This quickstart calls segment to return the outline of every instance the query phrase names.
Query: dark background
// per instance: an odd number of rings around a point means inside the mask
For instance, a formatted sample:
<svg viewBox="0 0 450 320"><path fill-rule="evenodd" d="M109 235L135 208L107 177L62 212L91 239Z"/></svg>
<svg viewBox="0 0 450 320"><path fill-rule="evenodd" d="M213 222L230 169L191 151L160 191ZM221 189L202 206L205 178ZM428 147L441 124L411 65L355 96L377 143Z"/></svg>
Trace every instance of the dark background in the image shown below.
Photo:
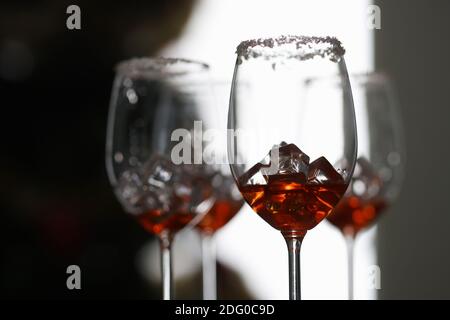
<svg viewBox="0 0 450 320"><path fill-rule="evenodd" d="M2 1L0 5L0 88L2 113L0 129L1 144L0 169L0 210L2 217L0 283L0 298L161 298L161 288L148 282L138 271L136 257L139 250L150 240L157 241L124 212L115 198L106 176L104 154L107 116L115 66L118 61L138 56L152 56L166 43L180 34L194 6L194 0L108 1ZM217 285L222 298L249 298L237 275L220 264L218 271L223 276ZM176 283L178 298L201 298L201 276L199 271L195 274ZM68 290L66 286L66 268L73 264L79 265L82 273L82 290ZM66 25L66 8L74 3L81 8L81 30L67 30Z"/></svg>
<svg viewBox="0 0 450 320"><path fill-rule="evenodd" d="M388 1L377 1L382 11L382 31L376 33L376 65L389 73L395 82L401 104L407 147L406 176L400 197L392 209L392 214L388 214L380 221L379 236L379 258L382 271L382 287L380 299L450 299L450 208L448 200L450 195L450 81L449 77L450 67L450 2L443 0L421 1L408 1L404 0Z"/></svg>
<svg viewBox="0 0 450 320"><path fill-rule="evenodd" d="M106 177L104 158L106 119L115 63L131 56L152 55L166 42L180 32L191 11L193 1L188 0L166 1L74 1L51 1L2 1L0 5L0 73L0 86L2 110L0 135L2 142L0 173L2 180L0 188L2 223L1 241L2 257L0 276L0 295L9 298L35 297L40 298L56 297L61 298L69 297L160 298L159 288L151 288L136 271L135 258L137 250L151 237L125 214L114 197ZM82 270L83 290L70 291L65 287L67 265L78 264ZM66 7L75 3L81 7L81 30L71 31L66 28Z"/></svg>
<svg viewBox="0 0 450 320"><path fill-rule="evenodd" d="M137 272L134 264L136 252L150 237L131 219L125 215L115 199L107 181L104 165L104 147L107 109L113 77L113 66L119 60L133 56L152 55L165 43L180 33L192 9L193 0L113 1L8 1L0 3L0 142L0 210L2 217L0 283L0 298L160 298L159 288L149 286ZM391 75L397 88L404 119L407 148L406 178L400 199L379 224L379 254L382 271L381 299L450 298L450 208L448 204L450 177L449 122L450 116L449 60L450 44L450 2L443 0L397 1L376 1L382 11L382 30L376 32L376 66ZM77 262L83 273L83 291L70 291L65 288L66 267ZM82 31L67 31L65 10L70 3L82 7ZM223 297L247 297L243 289L226 287L225 283L240 282L231 272L223 283L219 283ZM182 286L178 296L199 298L198 277Z"/></svg>

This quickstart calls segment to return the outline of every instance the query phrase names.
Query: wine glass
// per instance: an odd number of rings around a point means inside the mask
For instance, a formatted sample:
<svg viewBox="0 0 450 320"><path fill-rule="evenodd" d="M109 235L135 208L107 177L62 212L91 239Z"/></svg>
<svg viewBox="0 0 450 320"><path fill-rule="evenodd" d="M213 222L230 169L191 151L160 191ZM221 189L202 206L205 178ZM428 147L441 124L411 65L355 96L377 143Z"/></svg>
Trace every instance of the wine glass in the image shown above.
<svg viewBox="0 0 450 320"><path fill-rule="evenodd" d="M350 185L343 198L328 217L327 219L342 232L346 240L348 260L348 296L351 301L354 296L353 248L356 237L360 232L373 224L381 213L392 203L398 194L403 175L403 168L405 157L402 128L392 87L387 76L379 73L369 73L351 76L352 91L355 103L355 111L358 129L358 153L356 165Z"/></svg>
<svg viewBox="0 0 450 320"><path fill-rule="evenodd" d="M118 199L126 212L133 216L146 230L158 237L160 243L163 291L163 299L168 300L173 296L171 257L171 244L176 232L189 225L195 225L209 209L213 202L211 183L211 171L208 165L204 164L202 156L207 156L201 131L207 128L210 119L208 110L214 101L208 77L208 67L205 63L173 58L140 58L122 62L118 65L112 92L108 121L106 149L106 162L108 177Z"/></svg>
<svg viewBox="0 0 450 320"><path fill-rule="evenodd" d="M203 288L203 296L204 300L213 300L217 299L216 253L215 238L216 232L228 223L237 213L241 208L244 202L240 193L233 179L228 162L226 158L227 151L226 138L226 113L225 109L228 105L231 83L223 82L225 83L217 82L213 84L214 93L218 108L213 112L216 112L217 124L217 130L214 141L214 146L216 158L213 165L215 172L212 182L215 202L212 207L204 216L196 226L201 236L202 250Z"/></svg>
<svg viewBox="0 0 450 320"><path fill-rule="evenodd" d="M243 204L243 200L229 171L229 166L218 169L212 180L212 184L215 201L211 208L204 216L196 226L200 233L202 246L202 259L203 281L203 300L217 300L216 252L215 237L216 232L228 223L237 213L241 208Z"/></svg>
<svg viewBox="0 0 450 320"><path fill-rule="evenodd" d="M228 154L231 170L240 191L246 201L258 215L273 227L280 230L287 243L289 258L289 296L291 300L300 299L300 245L306 233L325 218L342 197L349 183L356 159L357 147L356 128L351 89L343 56L345 52L341 44L335 37L281 36L274 38L244 41L238 47L229 108L229 123ZM326 81L316 90L307 90L311 78L327 78L334 76L338 82L335 86Z"/></svg>

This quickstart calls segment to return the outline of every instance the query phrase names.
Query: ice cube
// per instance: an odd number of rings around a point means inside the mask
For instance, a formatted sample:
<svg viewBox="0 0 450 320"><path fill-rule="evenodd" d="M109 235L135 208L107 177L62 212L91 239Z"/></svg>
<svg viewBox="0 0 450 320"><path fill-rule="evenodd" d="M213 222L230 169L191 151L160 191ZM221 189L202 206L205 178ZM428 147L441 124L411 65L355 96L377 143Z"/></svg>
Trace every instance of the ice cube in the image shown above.
<svg viewBox="0 0 450 320"><path fill-rule="evenodd" d="M136 170L127 170L123 172L118 180L118 183L116 188L116 192L120 201L127 209L131 210L138 205L141 196L143 192L143 184L140 176Z"/></svg>
<svg viewBox="0 0 450 320"><path fill-rule="evenodd" d="M264 175L262 171L264 168L268 168L269 166L261 163L257 163L242 175L239 178L239 185L243 186L246 185L263 185L267 184L268 179L266 175Z"/></svg>
<svg viewBox="0 0 450 320"><path fill-rule="evenodd" d="M168 211L173 209L174 199L174 193L173 189L176 178L179 174L179 167L174 165L171 161L160 155L154 155L144 164L141 170L141 174L144 184L144 188L145 192L142 196L142 205L145 210L159 210Z"/></svg>
<svg viewBox="0 0 450 320"><path fill-rule="evenodd" d="M211 165L186 165L181 165L180 170L175 178L176 184L177 195L183 197L185 203L183 204L192 212L197 212L200 207L212 197L212 189L211 184L214 170L213 170Z"/></svg>
<svg viewBox="0 0 450 320"><path fill-rule="evenodd" d="M278 147L274 146L278 149L278 159L275 159L276 153L272 152L277 149L273 148L270 153L271 155L271 161L278 161L278 174L283 174L302 173L306 175L308 171L309 161L310 160L309 156L304 153L294 144L288 144L283 141Z"/></svg>
<svg viewBox="0 0 450 320"><path fill-rule="evenodd" d="M172 195L160 189L148 189L140 195L139 201L135 207L136 212L139 208L138 214L153 210L158 210L164 212L171 211L172 199Z"/></svg>
<svg viewBox="0 0 450 320"><path fill-rule="evenodd" d="M342 177L334 168L328 161L325 157L321 157L310 163L308 172L307 179L309 183L322 184L329 183L342 183L344 182Z"/></svg>
<svg viewBox="0 0 450 320"><path fill-rule="evenodd" d="M351 167L350 163L347 158L343 157L334 164L334 168L337 168L337 172L341 175L344 180L346 181L351 171L350 169Z"/></svg>
<svg viewBox="0 0 450 320"><path fill-rule="evenodd" d="M239 185L245 185L249 184L252 185L256 184L261 185L265 185L269 180L270 176L277 175L295 175L295 180L303 184L306 180L306 175L308 171L309 157L304 153L294 144L288 144L283 141L278 145L274 145L267 155L258 163L252 167L239 178Z"/></svg>
<svg viewBox="0 0 450 320"><path fill-rule="evenodd" d="M140 170L127 170L120 177L117 189L118 196L122 204L127 211L134 214L140 214L150 210L160 210L162 216L176 212L193 212L209 198L211 197L211 191L210 182L208 174L203 172L204 167L192 168L193 165L175 165L168 159L162 156L153 156L142 166Z"/></svg>
<svg viewBox="0 0 450 320"><path fill-rule="evenodd" d="M165 158L161 156L153 156L143 167L143 172L145 183L152 187L159 188L165 188L166 184L170 184L171 180L178 168L175 165Z"/></svg>

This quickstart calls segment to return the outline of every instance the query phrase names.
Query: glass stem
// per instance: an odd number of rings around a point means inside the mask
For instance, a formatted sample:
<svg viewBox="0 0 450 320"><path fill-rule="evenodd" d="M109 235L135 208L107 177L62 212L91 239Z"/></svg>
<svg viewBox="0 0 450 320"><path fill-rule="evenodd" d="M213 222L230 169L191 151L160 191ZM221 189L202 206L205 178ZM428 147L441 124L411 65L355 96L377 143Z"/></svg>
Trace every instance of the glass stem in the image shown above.
<svg viewBox="0 0 450 320"><path fill-rule="evenodd" d="M216 249L215 244L214 237L212 233L202 233L202 258L203 280L203 300L217 300L217 289L216 266Z"/></svg>
<svg viewBox="0 0 450 320"><path fill-rule="evenodd" d="M353 235L349 234L345 236L347 251L347 268L348 276L348 300L354 300L354 245L355 239Z"/></svg>
<svg viewBox="0 0 450 320"><path fill-rule="evenodd" d="M172 272L172 261L171 246L173 238L171 234L163 232L159 237L161 260L162 284L163 300L171 300L173 297Z"/></svg>
<svg viewBox="0 0 450 320"><path fill-rule="evenodd" d="M289 300L301 300L301 288L300 265L300 250L302 241L304 237L305 233L289 232L283 232L284 237L288 248L289 264Z"/></svg>

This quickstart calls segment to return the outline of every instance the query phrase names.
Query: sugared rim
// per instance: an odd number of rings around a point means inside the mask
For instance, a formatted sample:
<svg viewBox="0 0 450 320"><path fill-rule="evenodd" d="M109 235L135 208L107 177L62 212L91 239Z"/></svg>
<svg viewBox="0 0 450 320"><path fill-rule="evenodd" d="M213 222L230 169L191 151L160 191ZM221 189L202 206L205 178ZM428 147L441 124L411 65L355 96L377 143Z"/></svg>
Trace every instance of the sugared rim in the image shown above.
<svg viewBox="0 0 450 320"><path fill-rule="evenodd" d="M267 58L274 58L278 57L285 58L295 58L301 60L307 60L319 56L323 58L328 58L334 62L338 62L345 53L345 49L337 38L328 36L324 37L310 36L283 35L275 38L263 38L247 40L240 43L235 51L240 59L245 59L261 57Z"/></svg>
<svg viewBox="0 0 450 320"><path fill-rule="evenodd" d="M143 57L141 58L134 58L122 61L117 64L115 68L116 72L127 76L150 75L178 76L193 73L201 73L209 70L209 65L205 63L198 61L181 58L159 57Z"/></svg>

